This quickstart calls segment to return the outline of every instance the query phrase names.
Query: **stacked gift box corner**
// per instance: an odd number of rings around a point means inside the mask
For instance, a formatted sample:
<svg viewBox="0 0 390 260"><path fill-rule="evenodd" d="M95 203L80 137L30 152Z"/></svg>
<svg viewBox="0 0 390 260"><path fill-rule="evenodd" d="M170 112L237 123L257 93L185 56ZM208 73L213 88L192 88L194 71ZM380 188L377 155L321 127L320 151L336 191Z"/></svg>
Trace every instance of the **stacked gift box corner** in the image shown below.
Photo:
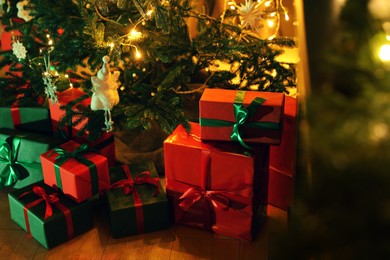
<svg viewBox="0 0 390 260"><path fill-rule="evenodd" d="M200 123L192 123L190 132L179 125L164 142L165 189L161 184L160 179L152 161L122 165L116 161L115 154L114 133L105 133L96 141L92 142L85 138L60 139L56 137L57 124L65 112L60 107L84 95L82 91L72 88L58 94L58 103L47 108L33 108L6 107L0 108L0 132L0 184L8 193L11 219L46 248L50 249L92 228L92 209L100 205L106 209L112 237L116 238L166 229L175 223L208 230L222 235L251 241L254 237L254 228L259 210L268 203L283 208L290 206L292 193L278 190L291 188L293 181L293 168L282 159L274 160L272 154L292 157L293 151L291 143L295 138L285 138L286 122L293 130L296 114L286 117L285 96L280 93L250 92L214 89L205 89L199 104ZM65 129L70 136L77 128ZM286 104L294 105L291 99L286 99ZM87 98L82 101L87 105L91 100Z"/></svg>

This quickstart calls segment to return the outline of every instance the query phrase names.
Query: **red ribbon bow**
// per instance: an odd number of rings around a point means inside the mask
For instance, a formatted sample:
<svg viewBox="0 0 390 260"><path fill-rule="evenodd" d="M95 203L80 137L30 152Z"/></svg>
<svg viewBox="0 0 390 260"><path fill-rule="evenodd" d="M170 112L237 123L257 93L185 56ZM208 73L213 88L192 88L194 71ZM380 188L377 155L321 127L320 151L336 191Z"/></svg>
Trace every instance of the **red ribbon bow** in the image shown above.
<svg viewBox="0 0 390 260"><path fill-rule="evenodd" d="M144 171L139 174L133 178L131 176L127 166L121 166L124 171L126 175L127 179L120 180L116 182L109 187L109 189L119 188L123 188L124 195L128 195L135 191L135 185L139 185L147 183L154 185L156 187L156 191L152 195L155 196L160 192L159 179L160 178L154 177L156 178L151 177L149 171Z"/></svg>
<svg viewBox="0 0 390 260"><path fill-rule="evenodd" d="M46 205L44 219L45 220L53 215L53 210L52 205L54 205L61 211L62 211L65 216L66 221L67 225L68 237L69 238L73 237L74 232L72 219L71 212L68 208L61 203L58 197L59 193L55 193L47 194L43 188L38 186L34 186L32 191L25 192L18 197L21 198L29 194L33 193L39 197L39 198L35 200L24 206L24 213L27 231L30 236L31 234L30 226L28 219L28 209L37 205L43 201L45 201Z"/></svg>
<svg viewBox="0 0 390 260"><path fill-rule="evenodd" d="M203 198L207 200L214 208L220 208L218 209L228 210L230 207L230 202L229 198L225 195L224 196L224 191L209 191L196 187L190 187L179 199L180 203L178 205L186 211L194 205L194 203L195 203Z"/></svg>

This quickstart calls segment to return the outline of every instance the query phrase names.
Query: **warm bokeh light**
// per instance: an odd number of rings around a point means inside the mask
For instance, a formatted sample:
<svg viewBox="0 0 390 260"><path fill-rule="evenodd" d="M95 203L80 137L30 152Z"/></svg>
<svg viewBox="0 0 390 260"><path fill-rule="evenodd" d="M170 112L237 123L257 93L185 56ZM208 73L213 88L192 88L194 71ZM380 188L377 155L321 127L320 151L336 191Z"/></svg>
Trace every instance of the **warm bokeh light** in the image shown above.
<svg viewBox="0 0 390 260"><path fill-rule="evenodd" d="M385 44L381 46L379 50L379 58L383 61L390 61L390 44Z"/></svg>

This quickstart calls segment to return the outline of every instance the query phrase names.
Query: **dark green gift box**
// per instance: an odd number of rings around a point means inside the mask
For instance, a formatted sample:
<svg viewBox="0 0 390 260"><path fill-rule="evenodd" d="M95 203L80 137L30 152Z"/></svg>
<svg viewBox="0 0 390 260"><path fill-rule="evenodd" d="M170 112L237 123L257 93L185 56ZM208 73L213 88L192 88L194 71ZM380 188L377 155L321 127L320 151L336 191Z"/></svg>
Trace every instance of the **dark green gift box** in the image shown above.
<svg viewBox="0 0 390 260"><path fill-rule="evenodd" d="M79 204L73 201L58 191L46 185L42 181L28 186L21 189L12 191L8 194L10 209L11 219L15 222L46 248L49 249L66 241L73 237L78 235L92 228L93 224L92 212L90 203L86 202ZM41 190L43 189L50 199L54 200L54 193L58 199L57 203L49 203L53 214L45 219L47 204L45 200L35 192L36 187ZM28 205L36 203L36 205L30 206Z"/></svg>
<svg viewBox="0 0 390 260"><path fill-rule="evenodd" d="M49 135L53 134L51 121L50 112L48 108L38 107L0 107L0 127L3 127L13 129L19 129L32 132Z"/></svg>
<svg viewBox="0 0 390 260"><path fill-rule="evenodd" d="M20 130L4 128L0 128L0 188L4 186L11 186L16 189L21 188L33 183L43 180L42 168L40 159L40 155L46 152L52 148L59 145L65 141L51 136L42 135Z"/></svg>
<svg viewBox="0 0 390 260"><path fill-rule="evenodd" d="M106 199L110 224L111 228L112 237L117 238L131 235L156 231L169 228L170 224L169 206L166 196L159 179L153 162L148 162L119 166L110 168L110 175L111 187L106 193ZM137 194L142 205L137 207L134 198ZM128 169L127 173L131 175L131 180L129 180L126 174L126 169ZM143 183L147 178L150 183ZM127 190L128 194L124 194Z"/></svg>

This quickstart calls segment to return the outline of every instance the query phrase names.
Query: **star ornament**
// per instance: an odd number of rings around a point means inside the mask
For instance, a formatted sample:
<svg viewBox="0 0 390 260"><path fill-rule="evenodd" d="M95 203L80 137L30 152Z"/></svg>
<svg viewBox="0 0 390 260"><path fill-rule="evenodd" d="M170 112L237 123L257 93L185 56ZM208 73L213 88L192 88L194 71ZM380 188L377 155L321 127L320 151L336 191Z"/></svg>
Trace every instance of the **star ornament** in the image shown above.
<svg viewBox="0 0 390 260"><path fill-rule="evenodd" d="M254 30L258 30L262 27L259 21L264 19L261 17L264 13L261 8L261 4L256 1L249 0L245 0L245 3L240 5L238 8L238 12L240 16L240 20L242 28L244 28L249 27L249 28Z"/></svg>

